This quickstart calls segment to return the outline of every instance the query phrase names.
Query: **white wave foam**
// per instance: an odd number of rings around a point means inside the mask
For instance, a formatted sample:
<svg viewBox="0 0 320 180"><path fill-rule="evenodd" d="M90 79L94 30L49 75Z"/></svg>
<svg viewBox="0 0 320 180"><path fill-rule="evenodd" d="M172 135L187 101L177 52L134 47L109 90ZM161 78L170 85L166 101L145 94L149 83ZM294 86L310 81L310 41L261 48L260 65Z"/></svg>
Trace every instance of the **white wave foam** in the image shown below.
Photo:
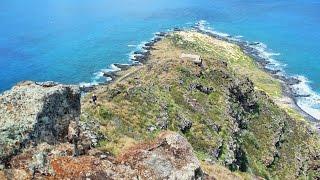
<svg viewBox="0 0 320 180"><path fill-rule="evenodd" d="M243 38L243 36L242 35L238 35L234 37L238 39Z"/></svg>
<svg viewBox="0 0 320 180"><path fill-rule="evenodd" d="M305 97L300 97L296 98L298 106L306 112L308 113L315 118L319 120L320 120L320 95L315 92L311 89L310 84L311 83L306 77L302 76L297 76L295 77L301 81L301 83L297 84L292 86L295 93L301 95L308 95Z"/></svg>
<svg viewBox="0 0 320 180"><path fill-rule="evenodd" d="M109 77L104 77L104 73L107 72L114 71L118 71L122 70L113 64L112 64L106 69L102 69L98 72L94 73L94 76L89 83L85 82L82 82L78 84L82 87L88 87L92 86L97 85L106 81L108 81L113 80ZM138 56L142 56L142 54L135 54L134 52L138 51L143 52L148 52L144 48L146 44L147 43L155 39L160 33L161 32L157 32L155 33L154 33L152 38L148 41L143 41L139 44L138 45L130 44L126 45L129 47L135 47L135 50L131 51L128 55L129 60L127 61L131 62L130 64L136 63L140 63L134 59Z"/></svg>
<svg viewBox="0 0 320 180"><path fill-rule="evenodd" d="M133 52L129 54L129 60L132 60L136 58L134 57L136 57L134 53Z"/></svg>
<svg viewBox="0 0 320 180"><path fill-rule="evenodd" d="M298 97L296 98L297 104L301 109L320 121L320 95L313 91L307 78L303 76L296 76L302 82L292 86L295 94L301 95L305 95L307 96ZM280 56L282 54L273 52L268 48L266 44L259 42L255 42L248 45L257 51L259 57L266 59L269 63L266 68L274 70L280 70L279 74L287 76L283 69L287 65L282 63L275 59L276 56ZM233 37L228 34L219 32L213 30L213 28L208 27L209 23L205 20L201 20L196 24L198 28L202 31L214 34L218 36L223 37L236 42L244 42L239 38L243 38L240 36L235 36Z"/></svg>
<svg viewBox="0 0 320 180"><path fill-rule="evenodd" d="M280 56L281 54L279 53L271 52L268 48L266 44L259 42L255 42L255 44L253 45L248 45L251 47L255 49L259 52L262 57L266 58L270 58L274 56Z"/></svg>
<svg viewBox="0 0 320 180"><path fill-rule="evenodd" d="M313 117L319 120L320 120L320 95L313 91L310 85L311 82L305 77L303 76L296 76L295 78L299 79L302 82L300 83L292 86L294 93L298 94L299 95L304 95L301 97L297 97L295 98L298 106L304 111L306 112ZM287 65L282 63L281 64L278 60L274 59L275 56L279 56L282 54L278 53L270 52L268 49L267 45L266 45L262 43L258 43L254 45L249 45L253 48L254 48L259 52L259 56L266 59L266 60L270 62L266 67L266 68L276 70L281 70L280 74L286 76L286 74L283 69Z"/></svg>
<svg viewBox="0 0 320 180"><path fill-rule="evenodd" d="M249 45L250 47L255 49L258 53L259 57L266 59L269 63L266 67L266 68L274 70L279 70L283 71L283 69L286 65L275 59L274 60L274 56L279 56L282 54L274 52L273 52L269 50L266 44L260 42L256 42L252 45Z"/></svg>
<svg viewBox="0 0 320 180"><path fill-rule="evenodd" d="M101 76L102 78L104 73L101 71L94 73L95 77L94 75L93 80L97 80L101 78Z"/></svg>
<svg viewBox="0 0 320 180"><path fill-rule="evenodd" d="M213 27L210 27L208 22L204 20L200 20L197 24L196 22L197 27L202 31L207 32L223 37L230 37L230 35L229 34L217 31L215 31Z"/></svg>
<svg viewBox="0 0 320 180"><path fill-rule="evenodd" d="M149 51L143 48L147 46L145 45L149 42L153 41L160 33L161 32L155 32L154 34L153 32L153 37L148 40L150 41L143 41L139 44L134 46L136 47L134 51L131 51L128 55L128 57L129 61L133 62L137 62L135 61L134 61L137 56L144 56L141 54L135 54L136 51L145 52Z"/></svg>
<svg viewBox="0 0 320 180"><path fill-rule="evenodd" d="M104 77L104 73L107 72L114 71L112 72L117 71L118 71L122 70L113 64L112 64L108 67L110 68L104 69L99 70L101 71L95 72L93 77L89 83L85 82L81 82L79 85L82 87L88 87L100 84L101 83L112 80L110 77Z"/></svg>
<svg viewBox="0 0 320 180"><path fill-rule="evenodd" d="M146 41L142 41L141 43L136 46L136 50L138 51L142 51L146 52L147 51L142 48L146 46L144 45L148 42Z"/></svg>
<svg viewBox="0 0 320 180"><path fill-rule="evenodd" d="M105 72L101 70L101 71L94 73L94 75L91 79L91 82L83 82L79 83L79 86L82 87L89 87L98 85L98 84L103 82L107 80L108 81L110 81L103 76L105 74L102 72Z"/></svg>
<svg viewBox="0 0 320 180"><path fill-rule="evenodd" d="M116 66L117 65L111 64L110 68L111 66L111 71L120 71L121 69Z"/></svg>

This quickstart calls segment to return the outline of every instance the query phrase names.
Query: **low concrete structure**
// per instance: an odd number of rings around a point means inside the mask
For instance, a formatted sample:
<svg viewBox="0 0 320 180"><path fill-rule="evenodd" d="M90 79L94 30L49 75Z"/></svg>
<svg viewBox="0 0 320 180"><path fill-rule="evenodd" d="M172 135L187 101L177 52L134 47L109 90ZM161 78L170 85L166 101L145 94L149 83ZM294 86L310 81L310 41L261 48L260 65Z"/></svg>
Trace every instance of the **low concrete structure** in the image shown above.
<svg viewBox="0 0 320 180"><path fill-rule="evenodd" d="M196 64L202 64L202 60L200 56L199 55L191 54L186 54L182 53L180 57L180 58L185 59L189 59Z"/></svg>

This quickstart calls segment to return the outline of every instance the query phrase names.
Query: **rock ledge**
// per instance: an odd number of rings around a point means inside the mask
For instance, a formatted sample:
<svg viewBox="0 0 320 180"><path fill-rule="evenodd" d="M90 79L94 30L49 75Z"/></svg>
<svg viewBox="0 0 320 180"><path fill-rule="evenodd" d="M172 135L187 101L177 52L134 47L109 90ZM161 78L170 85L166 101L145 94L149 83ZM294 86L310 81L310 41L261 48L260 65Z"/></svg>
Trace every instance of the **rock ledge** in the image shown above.
<svg viewBox="0 0 320 180"><path fill-rule="evenodd" d="M49 144L53 144L66 141L69 125L71 121L78 121L80 116L80 89L76 86L70 86L58 84L53 82L37 83L30 81L25 81L14 86L11 90L7 91L0 95L0 164L5 164L12 156L17 154L24 148L29 145L34 145L44 141Z"/></svg>

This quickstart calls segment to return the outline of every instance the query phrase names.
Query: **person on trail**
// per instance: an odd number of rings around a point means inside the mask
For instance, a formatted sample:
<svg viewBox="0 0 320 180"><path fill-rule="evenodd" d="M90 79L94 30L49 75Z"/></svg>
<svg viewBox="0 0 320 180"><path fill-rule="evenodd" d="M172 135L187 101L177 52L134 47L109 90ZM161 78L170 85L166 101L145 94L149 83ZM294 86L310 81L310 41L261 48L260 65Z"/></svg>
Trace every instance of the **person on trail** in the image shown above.
<svg viewBox="0 0 320 180"><path fill-rule="evenodd" d="M92 96L92 100L95 105L96 105L97 97L94 93Z"/></svg>

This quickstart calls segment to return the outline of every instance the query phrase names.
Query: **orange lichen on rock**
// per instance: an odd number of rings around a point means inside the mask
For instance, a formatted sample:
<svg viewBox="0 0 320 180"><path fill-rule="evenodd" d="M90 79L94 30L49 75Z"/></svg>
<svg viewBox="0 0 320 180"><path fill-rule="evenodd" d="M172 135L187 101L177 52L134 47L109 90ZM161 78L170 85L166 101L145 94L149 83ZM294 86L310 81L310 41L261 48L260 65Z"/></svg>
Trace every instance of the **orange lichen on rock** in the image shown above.
<svg viewBox="0 0 320 180"><path fill-rule="evenodd" d="M55 174L55 177L60 178L66 178L79 177L86 176L86 172L87 173L95 169L95 167L99 165L100 163L99 159L96 158L91 156L82 156L78 158L66 157L60 157L56 158L51 161L51 165Z"/></svg>

